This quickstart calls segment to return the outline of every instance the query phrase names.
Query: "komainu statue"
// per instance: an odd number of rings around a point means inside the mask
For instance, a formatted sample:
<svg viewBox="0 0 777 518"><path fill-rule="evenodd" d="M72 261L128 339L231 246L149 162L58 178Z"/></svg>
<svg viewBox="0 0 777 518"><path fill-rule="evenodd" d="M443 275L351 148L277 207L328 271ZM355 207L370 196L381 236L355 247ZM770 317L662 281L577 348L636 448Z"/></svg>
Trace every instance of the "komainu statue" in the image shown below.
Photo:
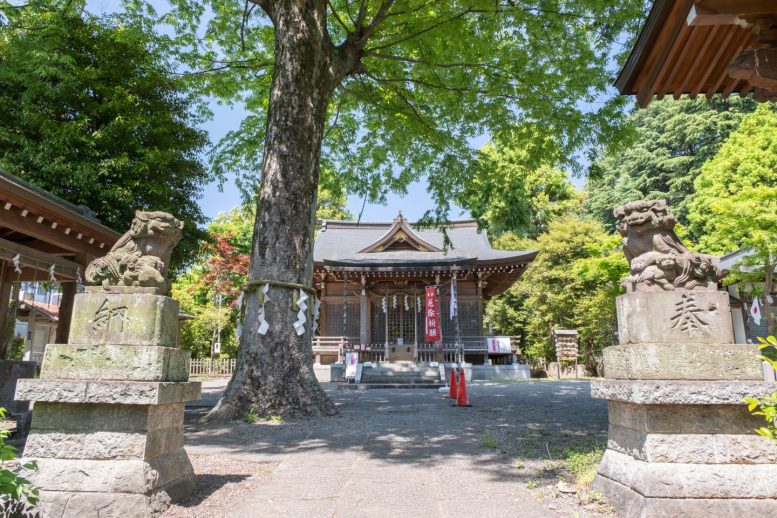
<svg viewBox="0 0 777 518"><path fill-rule="evenodd" d="M157 288L159 294L165 295L169 293L170 287L167 275L171 253L181 238L183 223L168 213L136 211L130 230L119 239L106 256L94 260L86 267L85 280L88 285L101 285L107 289L112 286L141 287Z"/></svg>
<svg viewBox="0 0 777 518"><path fill-rule="evenodd" d="M613 213L618 222L617 228L622 237L624 253L629 263L631 275L625 278L623 282L627 292L640 291L656 291L681 289L701 291L717 291L717 281L721 278L718 258L712 256L691 252L683 245L674 231L674 227L677 221L674 215L667 211L666 200L642 200L628 203L615 209Z"/></svg>

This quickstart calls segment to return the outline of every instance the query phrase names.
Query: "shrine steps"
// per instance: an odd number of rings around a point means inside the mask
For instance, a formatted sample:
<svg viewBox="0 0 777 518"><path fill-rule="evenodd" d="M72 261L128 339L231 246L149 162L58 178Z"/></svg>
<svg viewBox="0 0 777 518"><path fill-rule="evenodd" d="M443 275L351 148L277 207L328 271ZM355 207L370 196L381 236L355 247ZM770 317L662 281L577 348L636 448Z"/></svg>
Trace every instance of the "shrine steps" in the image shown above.
<svg viewBox="0 0 777 518"><path fill-rule="evenodd" d="M436 388L442 385L439 368L411 362L381 362L363 368L359 385L363 385L367 388Z"/></svg>

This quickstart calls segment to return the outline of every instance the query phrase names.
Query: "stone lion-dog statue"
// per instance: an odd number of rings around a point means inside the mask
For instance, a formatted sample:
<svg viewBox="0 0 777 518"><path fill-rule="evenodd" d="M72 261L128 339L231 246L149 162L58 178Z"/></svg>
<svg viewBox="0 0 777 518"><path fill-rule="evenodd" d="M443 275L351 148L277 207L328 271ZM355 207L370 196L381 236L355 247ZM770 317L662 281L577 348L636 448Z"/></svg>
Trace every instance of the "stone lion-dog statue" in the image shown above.
<svg viewBox="0 0 777 518"><path fill-rule="evenodd" d="M677 221L674 215L667 210L666 200L641 200L628 203L615 209L613 214L617 221L617 230L621 234L624 253L629 263L630 275L622 281L627 292L640 291L669 291L677 289L704 291L715 291L722 275L717 257L689 251L682 243L674 230Z"/></svg>
<svg viewBox="0 0 777 518"><path fill-rule="evenodd" d="M94 260L86 267L85 280L87 285L100 285L107 289L114 286L157 288L159 294L167 295L171 289L167 276L171 254L181 237L183 222L167 213L158 211L137 211L128 231L119 239L106 256Z"/></svg>

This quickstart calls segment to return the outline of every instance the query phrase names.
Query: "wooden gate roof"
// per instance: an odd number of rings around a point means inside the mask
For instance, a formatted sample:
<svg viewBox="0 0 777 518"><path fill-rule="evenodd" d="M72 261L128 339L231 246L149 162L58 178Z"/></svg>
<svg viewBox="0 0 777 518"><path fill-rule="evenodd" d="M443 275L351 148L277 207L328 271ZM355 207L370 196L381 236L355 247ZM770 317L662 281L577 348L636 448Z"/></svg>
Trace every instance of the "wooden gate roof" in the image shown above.
<svg viewBox="0 0 777 518"><path fill-rule="evenodd" d="M733 93L745 96L754 90L754 86L745 79L737 79L728 75L727 66L745 50L764 47L774 36L774 20L777 15L777 0L655 0L635 45L615 84L621 94L635 95L640 106L644 108L655 94L659 100L670 93L675 99L683 94L712 96L717 93L727 96Z"/></svg>
<svg viewBox="0 0 777 518"><path fill-rule="evenodd" d="M75 280L77 268L84 266L93 259L106 254L121 235L105 226L86 207L74 205L0 169L0 260L9 261L18 254L24 267L22 275L17 275L12 268L6 268L6 280L45 280L49 278L47 270L53 263L56 267L56 278L66 280Z"/></svg>

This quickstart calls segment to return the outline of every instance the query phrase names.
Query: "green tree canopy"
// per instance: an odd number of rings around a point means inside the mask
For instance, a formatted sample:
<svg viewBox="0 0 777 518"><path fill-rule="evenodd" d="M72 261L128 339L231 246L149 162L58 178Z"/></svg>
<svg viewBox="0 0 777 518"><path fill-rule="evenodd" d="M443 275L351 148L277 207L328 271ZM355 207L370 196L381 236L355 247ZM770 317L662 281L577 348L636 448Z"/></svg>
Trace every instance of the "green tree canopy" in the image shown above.
<svg viewBox="0 0 777 518"><path fill-rule="evenodd" d="M509 231L534 238L544 232L549 221L578 207L580 199L564 170L546 164L555 164L560 162L555 142L530 125L515 129L497 141L486 144L479 152L473 168L472 179L463 189L458 199L459 205L466 209L487 228L493 236ZM534 151L532 147L545 147L545 151Z"/></svg>
<svg viewBox="0 0 777 518"><path fill-rule="evenodd" d="M616 146L593 164L589 173L587 206L590 213L611 228L616 224L611 214L614 208L627 202L642 199L666 199L682 224L687 224L685 199L693 193L695 180L705 162L714 156L729 134L737 128L744 115L755 110L756 102L749 98L730 97L726 99L716 96L709 100L701 96L694 100L685 97L679 100L668 99L653 102L646 108L637 110L627 119L633 130L631 139L625 146Z"/></svg>
<svg viewBox="0 0 777 518"><path fill-rule="evenodd" d="M497 133L520 121L533 124L538 141L554 137L554 149L539 144L524 152L532 160L555 158L569 163L574 150L615 140L625 99L610 96L601 102L611 78L609 68L618 36L636 29L644 3L638 0L610 3L591 0L561 3L550 8L542 2L494 2L490 0L469 0L458 2L429 2L425 0L370 0L362 2L335 0L326 3L327 29L333 44L346 53L352 45L358 48L359 64L332 91L322 149L322 165L336 171L348 192L367 196L373 202L385 202L388 191L403 193L408 184L427 176L432 199L440 209L434 215L444 217L456 191L467 183L474 154L467 141L485 132ZM170 0L173 9L162 19L176 28L181 55L204 92L230 103L243 103L249 113L238 129L226 135L214 152L214 165L223 178L234 173L242 187L253 194L261 163L276 39L270 16L272 1L240 4L225 0Z"/></svg>
<svg viewBox="0 0 777 518"><path fill-rule="evenodd" d="M773 276L777 254L777 114L770 105L761 105L755 112L745 117L737 130L730 135L716 156L705 164L695 183L696 191L688 203L691 232L699 236L699 249L719 256L742 248L747 254L728 274L726 283L738 283L742 292L751 296L762 296L773 291ZM764 313L767 317L768 333L774 334L774 318L768 298L764 297Z"/></svg>
<svg viewBox="0 0 777 518"><path fill-rule="evenodd" d="M222 171L251 172L247 191L257 195L257 212L249 279L254 281L267 277L309 286L318 183L322 168L337 171L348 191L384 201L387 191L403 191L411 181L426 177L435 209L426 212L426 221L444 222L457 193L465 183L473 155L469 140L484 134L495 135L521 122L533 124L555 138L562 157L614 138L624 100L609 93L613 44L622 33L630 34L642 13L643 1L578 0L573 2L466 0L443 2L420 0L256 0L239 3L228 0L170 0L174 8L163 19L172 26L184 61L192 68L191 78L200 79L203 91L233 103L242 103L251 112L239 129L222 140L215 157ZM310 332L294 333L293 294L288 290L266 310L275 325L265 333L259 331L256 292L248 292L246 320L235 374L211 417L231 419L249 410L262 414L331 414L337 410L313 377Z"/></svg>
<svg viewBox="0 0 777 518"><path fill-rule="evenodd" d="M737 250L757 226L759 215L774 209L759 192L762 188L765 195L770 192L767 188L777 186L777 113L767 104L758 107L757 111L745 117L737 130L730 135L715 157L705 163L695 183L695 192L688 202L690 226L690 231L698 237L700 249L706 253L723 254ZM752 212L739 218L740 210L733 211L733 200L746 204ZM747 198L743 197L744 192L749 193ZM750 225L747 221L748 217L753 221Z"/></svg>
<svg viewBox="0 0 777 518"><path fill-rule="evenodd" d="M206 221L196 202L211 176L200 157L208 141L205 133L195 127L197 121L190 110L191 102L186 85L173 71L159 39L143 27L118 18L99 18L82 11L83 1L64 3L36 1L16 9L4 1L0 3L0 167L71 202L89 206L106 225L122 232L127 229L136 209L166 210L185 222L184 237L174 254L176 265L194 258L203 232L196 227Z"/></svg>
<svg viewBox="0 0 777 518"><path fill-rule="evenodd" d="M517 245L541 251L520 280L506 292L490 302L487 308L486 321L499 333L524 335L527 346L525 353L536 358L554 359L555 351L551 333L553 329L578 329L581 361L591 368L596 366L595 358L600 354L603 347L611 344L616 323L614 297L621 292L620 280L628 273L628 265L620 247L620 236L608 234L598 221L573 217L564 217L550 222L546 233L542 234L534 244L518 241L513 238L498 241L496 245Z"/></svg>

